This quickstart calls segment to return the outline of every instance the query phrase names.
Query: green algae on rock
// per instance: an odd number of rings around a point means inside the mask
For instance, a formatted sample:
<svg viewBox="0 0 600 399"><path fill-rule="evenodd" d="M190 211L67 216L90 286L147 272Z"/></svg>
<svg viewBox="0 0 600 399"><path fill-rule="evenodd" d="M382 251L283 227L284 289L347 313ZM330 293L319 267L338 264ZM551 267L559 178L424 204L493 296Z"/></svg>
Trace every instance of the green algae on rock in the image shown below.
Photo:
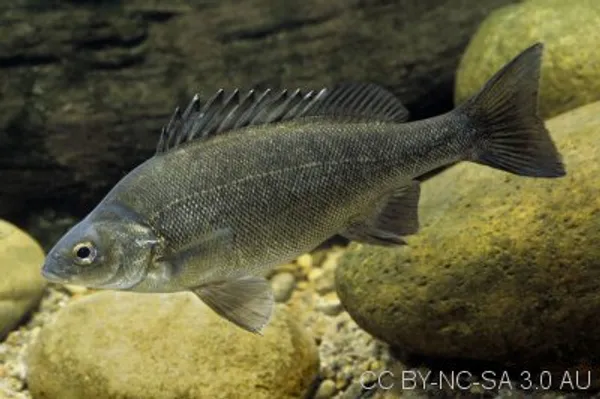
<svg viewBox="0 0 600 399"><path fill-rule="evenodd" d="M39 271L44 260L44 252L35 240L10 223L0 220L0 337L4 337L8 332L18 324L33 307L37 305L42 296L46 284Z"/></svg>
<svg viewBox="0 0 600 399"><path fill-rule="evenodd" d="M460 164L423 184L421 208L422 231L408 239L409 246L401 248L383 248L353 244L342 258L336 271L337 290L344 306L361 327L375 336L406 352L433 357L483 360L503 363L561 367L600 363L600 333L594 322L600 311L600 153L600 101L554 118L547 124L565 160L567 177L557 180L536 180L518 177L473 164Z"/></svg>
<svg viewBox="0 0 600 399"><path fill-rule="evenodd" d="M318 373L319 361L314 339L306 334L283 305L277 308L272 321L261 336L246 332L221 319L190 293L150 295L108 291L90 295L74 302L59 312L55 322L44 327L29 350L28 363L28 384L34 398L183 398L300 398L312 383Z"/></svg>
<svg viewBox="0 0 600 399"><path fill-rule="evenodd" d="M476 92L479 88L500 66L534 42L542 41L546 45L542 69L540 108L541 115L547 118L588 103L600 100L600 54L597 49L600 41L600 2L596 0L578 0L574 1L554 0L529 0L515 5L509 5L492 13L482 24L470 43L461 61L457 74L455 96L456 103L460 103Z"/></svg>

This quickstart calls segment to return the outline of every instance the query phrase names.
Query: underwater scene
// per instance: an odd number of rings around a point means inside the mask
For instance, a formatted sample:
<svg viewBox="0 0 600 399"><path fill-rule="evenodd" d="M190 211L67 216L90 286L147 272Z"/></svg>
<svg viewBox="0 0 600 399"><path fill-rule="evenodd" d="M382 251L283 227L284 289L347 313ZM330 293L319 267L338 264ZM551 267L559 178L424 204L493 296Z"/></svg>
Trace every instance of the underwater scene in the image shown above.
<svg viewBox="0 0 600 399"><path fill-rule="evenodd" d="M600 304L600 0L3 0L0 4L0 399L259 399L600 398Z"/></svg>

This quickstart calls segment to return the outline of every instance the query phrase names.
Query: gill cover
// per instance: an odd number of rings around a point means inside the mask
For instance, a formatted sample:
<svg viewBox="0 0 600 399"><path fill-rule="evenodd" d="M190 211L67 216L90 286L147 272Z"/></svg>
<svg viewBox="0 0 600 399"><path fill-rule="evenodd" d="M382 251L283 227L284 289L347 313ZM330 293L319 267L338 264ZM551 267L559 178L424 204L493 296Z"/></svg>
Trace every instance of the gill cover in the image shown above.
<svg viewBox="0 0 600 399"><path fill-rule="evenodd" d="M101 205L64 235L47 255L42 272L43 276L52 282L75 284L95 288L118 289L128 289L140 283L147 274L158 241L155 235L149 227L140 222L136 214L119 204L113 204L105 207Z"/></svg>

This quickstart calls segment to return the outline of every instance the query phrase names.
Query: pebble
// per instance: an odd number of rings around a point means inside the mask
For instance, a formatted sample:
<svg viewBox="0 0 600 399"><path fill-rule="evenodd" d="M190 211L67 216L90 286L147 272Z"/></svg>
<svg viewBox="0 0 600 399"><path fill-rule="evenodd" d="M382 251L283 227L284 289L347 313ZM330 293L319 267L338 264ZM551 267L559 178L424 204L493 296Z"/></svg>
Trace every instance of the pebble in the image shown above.
<svg viewBox="0 0 600 399"><path fill-rule="evenodd" d="M336 316L326 318L330 321L323 336L319 349L321 361L321 376L334 382L338 391L335 398L350 398L354 399L360 396L347 396L344 392L362 390L359 384L358 389L354 386L361 374L373 365L379 365L387 370L391 361L386 345L375 339L358 327L347 313L343 312Z"/></svg>
<svg viewBox="0 0 600 399"><path fill-rule="evenodd" d="M332 268L327 269L319 267L311 270L308 275L308 280L314 287L315 291L321 295L334 291L335 287L334 273Z"/></svg>
<svg viewBox="0 0 600 399"><path fill-rule="evenodd" d="M74 285L73 285L67 284L69 285L64 285L64 287L70 294L75 295L80 295L84 294L88 292L88 288L84 286Z"/></svg>
<svg viewBox="0 0 600 399"><path fill-rule="evenodd" d="M319 266L323 263L332 249L320 249L311 253L312 263L312 267Z"/></svg>
<svg viewBox="0 0 600 399"><path fill-rule="evenodd" d="M320 385L315 395L314 399L327 399L331 398L335 395L337 391L336 384L333 380L329 379L325 379Z"/></svg>
<svg viewBox="0 0 600 399"><path fill-rule="evenodd" d="M292 294L296 284L296 280L293 274L288 272L277 273L271 280L271 283L273 292L274 300L277 302L284 302L288 301Z"/></svg>
<svg viewBox="0 0 600 399"><path fill-rule="evenodd" d="M31 399L31 394L27 391L27 387L25 383L27 368L25 361L26 354L30 344L35 340L42 326L53 320L57 311L61 308L65 306L69 299L68 291L61 288L56 288L52 285L44 295L38 312L33 315L29 322L20 328L9 333L5 340L0 343L0 367L1 371L0 380L0 398L23 399Z"/></svg>
<svg viewBox="0 0 600 399"><path fill-rule="evenodd" d="M310 282L314 282L321 278L323 276L324 272L321 268L315 268L310 271L308 275L308 279Z"/></svg>
<svg viewBox="0 0 600 399"><path fill-rule="evenodd" d="M338 260L340 257L344 252L344 248L339 247L341 248L335 248L330 251L325 258L321 265L321 267L325 270L335 270L336 267L338 263Z"/></svg>
<svg viewBox="0 0 600 399"><path fill-rule="evenodd" d="M335 290L335 283L334 274L333 270L321 269L324 271L318 279L314 281L314 285L316 292L320 294L320 295L324 295L331 292Z"/></svg>
<svg viewBox="0 0 600 399"><path fill-rule="evenodd" d="M309 275L309 280L313 285L316 292L321 295L325 295L331 292L335 291L335 271L338 260L343 251L339 248L332 248L332 250L324 256L322 257L320 265L321 267L312 271L312 275Z"/></svg>
<svg viewBox="0 0 600 399"><path fill-rule="evenodd" d="M341 302L335 292L331 292L324 296L319 298L317 302L316 309L329 316L335 316L341 313L343 309Z"/></svg>
<svg viewBox="0 0 600 399"><path fill-rule="evenodd" d="M296 259L296 263L302 268L308 270L312 268L313 264L313 259L311 255L309 254L303 254Z"/></svg>
<svg viewBox="0 0 600 399"><path fill-rule="evenodd" d="M371 361L368 367L369 370L378 370L382 368L382 366L381 362L377 360L372 360L374 361Z"/></svg>
<svg viewBox="0 0 600 399"><path fill-rule="evenodd" d="M361 398L361 393L363 392L363 388L359 381L353 382L345 391L340 397L342 399L352 399Z"/></svg>

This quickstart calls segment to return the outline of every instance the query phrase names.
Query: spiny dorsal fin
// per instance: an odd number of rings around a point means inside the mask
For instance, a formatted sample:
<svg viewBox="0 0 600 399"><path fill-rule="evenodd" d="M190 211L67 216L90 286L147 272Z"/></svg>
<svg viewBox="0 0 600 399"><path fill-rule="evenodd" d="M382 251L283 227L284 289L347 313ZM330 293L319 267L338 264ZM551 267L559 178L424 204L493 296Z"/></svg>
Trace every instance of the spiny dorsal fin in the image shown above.
<svg viewBox="0 0 600 399"><path fill-rule="evenodd" d="M381 86L369 83L344 83L328 89L304 91L300 89L275 91L268 89L262 91L250 90L242 94L238 88L227 94L223 89L216 92L209 100L202 104L199 95L195 95L186 109L182 113L179 107L174 112L168 124L162 129L160 139L156 151L158 155L178 146L182 143L193 140L204 140L210 137L247 126L273 123L305 117L316 116L357 120L377 120L395 122L405 122L408 118L408 112L396 97Z"/></svg>
<svg viewBox="0 0 600 399"><path fill-rule="evenodd" d="M299 117L326 93L326 88L318 91L302 91L298 89L291 92L287 90L275 91L268 89L262 91L250 90L242 94L238 88L229 93L222 89L214 94L209 100L202 104L199 95L195 95L185 111L181 112L179 106L174 112L168 124L162 129L160 139L156 149L157 155L179 146L181 143L193 140L203 140L222 133L251 125L265 124L287 120Z"/></svg>

